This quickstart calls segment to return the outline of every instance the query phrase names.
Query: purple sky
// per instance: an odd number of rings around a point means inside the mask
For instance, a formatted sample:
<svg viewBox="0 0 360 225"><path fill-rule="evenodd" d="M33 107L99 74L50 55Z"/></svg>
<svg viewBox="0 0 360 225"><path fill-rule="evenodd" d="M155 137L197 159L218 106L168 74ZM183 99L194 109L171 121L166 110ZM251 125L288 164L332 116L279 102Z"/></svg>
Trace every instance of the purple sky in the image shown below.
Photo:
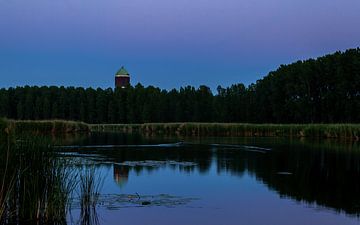
<svg viewBox="0 0 360 225"><path fill-rule="evenodd" d="M224 86L241 82L247 84L254 82L279 66L301 59L319 56L336 51L360 46L360 0L354 0L170 0L127 0L0 0L0 87L23 85L56 85L92 87L113 87L113 75L123 64L132 75L132 83L140 82L146 85L154 85L164 88L177 88L188 84L197 86L204 83L214 89L218 85Z"/></svg>

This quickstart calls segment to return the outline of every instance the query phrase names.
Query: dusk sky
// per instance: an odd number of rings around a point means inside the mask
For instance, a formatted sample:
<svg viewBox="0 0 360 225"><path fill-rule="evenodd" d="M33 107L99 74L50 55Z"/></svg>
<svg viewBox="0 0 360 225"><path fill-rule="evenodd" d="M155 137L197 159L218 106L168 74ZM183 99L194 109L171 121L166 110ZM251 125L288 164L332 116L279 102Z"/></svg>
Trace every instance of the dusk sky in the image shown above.
<svg viewBox="0 0 360 225"><path fill-rule="evenodd" d="M305 59L360 46L360 0L154 0L55 0L0 0L0 87L31 85L55 85L91 87L114 87L114 73L124 64L132 76L132 84L140 82L146 86L151 85L169 89L187 85L197 86L203 84L215 89L217 85L227 86L236 83L250 84L275 69L281 64L287 64L300 59Z"/></svg>

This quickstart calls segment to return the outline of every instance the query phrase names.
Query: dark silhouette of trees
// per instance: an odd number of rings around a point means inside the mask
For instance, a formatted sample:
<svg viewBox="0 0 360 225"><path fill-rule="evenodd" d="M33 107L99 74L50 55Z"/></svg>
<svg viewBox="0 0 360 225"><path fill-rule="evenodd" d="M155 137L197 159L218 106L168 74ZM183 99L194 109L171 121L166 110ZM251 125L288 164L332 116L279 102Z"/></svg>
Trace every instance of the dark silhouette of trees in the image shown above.
<svg viewBox="0 0 360 225"><path fill-rule="evenodd" d="M289 65L281 65L276 71L272 71L268 75L247 87L243 84L235 84L226 88L219 86L215 95L211 92L210 88L202 85L198 88L188 86L168 91L151 86L145 87L140 84L121 89L103 89L64 87L32 87L28 86L4 89L0 89L0 117L4 117L16 119L56 119L77 120L92 123L133 123L156 122L245 122L268 123L360 123L360 48L337 53L314 59L299 61Z"/></svg>

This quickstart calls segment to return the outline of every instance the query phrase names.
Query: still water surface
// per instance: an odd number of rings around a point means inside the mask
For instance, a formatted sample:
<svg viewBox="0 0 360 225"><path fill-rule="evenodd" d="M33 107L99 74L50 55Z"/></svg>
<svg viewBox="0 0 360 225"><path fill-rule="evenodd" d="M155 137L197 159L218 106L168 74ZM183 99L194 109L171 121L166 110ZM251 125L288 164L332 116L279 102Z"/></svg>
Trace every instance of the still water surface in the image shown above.
<svg viewBox="0 0 360 225"><path fill-rule="evenodd" d="M340 143L333 141L327 141L269 138L216 138L186 139L161 137L153 138L136 135L128 135L107 133L96 133L89 136L67 142L59 151L59 155L69 160L78 167L94 167L98 178L102 180L101 193L96 212L100 224L132 225L136 224L159 225L180 225L189 224L200 225L265 224L269 225L308 224L345 225L360 224L360 151L358 143ZM75 206L72 215L75 219L79 211ZM69 222L74 221L69 217Z"/></svg>

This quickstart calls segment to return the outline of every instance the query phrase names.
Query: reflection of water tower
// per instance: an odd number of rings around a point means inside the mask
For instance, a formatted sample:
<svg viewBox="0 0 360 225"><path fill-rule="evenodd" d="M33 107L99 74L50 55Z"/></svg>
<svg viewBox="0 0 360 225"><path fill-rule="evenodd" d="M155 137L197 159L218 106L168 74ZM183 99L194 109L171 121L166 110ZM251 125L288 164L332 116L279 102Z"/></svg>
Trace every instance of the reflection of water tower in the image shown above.
<svg viewBox="0 0 360 225"><path fill-rule="evenodd" d="M121 187L124 187L128 180L129 174L129 167L127 166L118 165L114 164L113 169L114 167L114 179L117 184Z"/></svg>

